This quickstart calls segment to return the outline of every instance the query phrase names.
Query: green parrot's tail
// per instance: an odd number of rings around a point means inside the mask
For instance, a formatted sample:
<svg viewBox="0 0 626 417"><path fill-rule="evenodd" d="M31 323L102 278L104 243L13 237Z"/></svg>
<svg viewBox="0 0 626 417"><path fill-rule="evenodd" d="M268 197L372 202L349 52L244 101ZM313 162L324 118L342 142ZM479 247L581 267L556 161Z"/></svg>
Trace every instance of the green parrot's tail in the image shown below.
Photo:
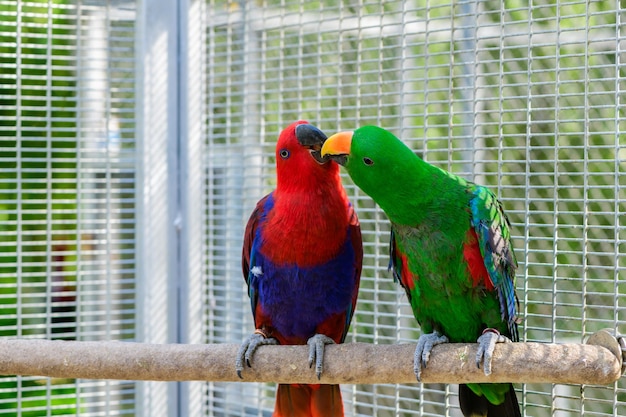
<svg viewBox="0 0 626 417"><path fill-rule="evenodd" d="M467 385L459 385L459 399L462 412L465 417L521 417L518 401L512 384L472 384L471 387ZM491 401L498 402L495 404Z"/></svg>

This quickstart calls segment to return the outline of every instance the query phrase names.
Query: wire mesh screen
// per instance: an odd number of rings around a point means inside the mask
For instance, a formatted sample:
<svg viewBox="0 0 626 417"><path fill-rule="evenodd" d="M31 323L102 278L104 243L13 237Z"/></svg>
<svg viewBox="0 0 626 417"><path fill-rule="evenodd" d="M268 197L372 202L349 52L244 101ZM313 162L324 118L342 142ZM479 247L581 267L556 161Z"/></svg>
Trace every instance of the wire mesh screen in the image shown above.
<svg viewBox="0 0 626 417"><path fill-rule="evenodd" d="M618 2L415 1L358 2L338 1L299 1L229 2L212 0L207 3L206 32L206 188L207 342L240 343L254 328L239 264L243 227L257 200L274 187L273 151L279 131L293 121L304 117L328 133L373 123L393 131L426 160L476 182L489 186L498 194L513 225L513 241L518 260L517 288L524 320L520 330L524 341L582 342L593 332L605 327L622 329L625 286L620 279L626 265L624 237L624 186L626 182L626 141L624 137L623 13ZM415 341L420 333L406 299L387 272L389 224L380 210L345 177L346 188L361 220L366 255L359 300L348 341L391 343ZM435 384L343 386L344 403L348 415L460 416L456 387ZM608 387L532 384L516 387L524 415L625 415L624 383ZM207 415L269 415L273 406L273 385L208 384L205 391Z"/></svg>
<svg viewBox="0 0 626 417"><path fill-rule="evenodd" d="M495 190L512 221L524 341L581 342L600 328L624 329L625 210L626 150L624 109L623 12L619 2L413 1L277 1L179 0L175 2L99 0L0 0L0 336L9 337L91 340L197 341L186 333L201 329L203 343L239 343L254 330L240 264L244 226L257 200L275 187L274 146L279 132L296 119L306 119L328 133L373 123L391 130L428 161ZM0 415L184 415L185 385L137 389L134 382L63 380L35 377L0 377ZM405 296L387 272L389 227L385 214L344 175L344 182L362 223L365 257L358 305L347 340L383 344L414 342L421 335ZM456 386L418 384L342 386L347 416L460 416ZM530 384L515 386L525 416L626 415L624 382L608 386ZM211 416L271 415L275 386L271 384L207 383L187 389L191 400ZM185 289L197 288L196 266L180 266L187 258L201 263L202 314L184 312ZM201 261L181 252L196 244L203 247ZM186 145L201 131L201 151ZM202 226L189 222L188 213L202 213ZM202 198L192 195L190 183L201 183ZM200 243L187 231L202 229ZM189 127L188 113L202 121Z"/></svg>
<svg viewBox="0 0 626 417"><path fill-rule="evenodd" d="M27 1L0 1L0 334L4 337L37 338L72 340L132 339L135 331L134 288L135 147L134 142L134 14L128 17L109 2ZM0 415L15 416L68 415L134 415L134 384L125 382L71 380L24 376L0 378Z"/></svg>

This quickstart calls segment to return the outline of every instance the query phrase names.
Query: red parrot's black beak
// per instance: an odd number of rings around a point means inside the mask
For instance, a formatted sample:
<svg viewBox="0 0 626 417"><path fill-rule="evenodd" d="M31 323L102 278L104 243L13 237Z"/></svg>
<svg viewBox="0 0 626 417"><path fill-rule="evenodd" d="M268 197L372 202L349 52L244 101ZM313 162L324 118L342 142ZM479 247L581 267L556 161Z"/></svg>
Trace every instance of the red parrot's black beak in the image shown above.
<svg viewBox="0 0 626 417"><path fill-rule="evenodd" d="M318 163L323 164L329 161L330 157L321 157L321 149L327 137L321 130L310 124L301 124L296 127L295 132L296 138L302 147L309 149L311 155Z"/></svg>

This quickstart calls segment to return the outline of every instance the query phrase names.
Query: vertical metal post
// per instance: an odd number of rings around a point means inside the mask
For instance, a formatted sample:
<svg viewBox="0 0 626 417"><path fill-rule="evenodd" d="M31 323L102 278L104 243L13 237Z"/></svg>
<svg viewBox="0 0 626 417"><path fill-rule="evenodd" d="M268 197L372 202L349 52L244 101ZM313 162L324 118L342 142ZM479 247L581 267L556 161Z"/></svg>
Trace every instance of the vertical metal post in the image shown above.
<svg viewBox="0 0 626 417"><path fill-rule="evenodd" d="M106 237L94 235L98 221L106 207L106 201L98 198L98 193L103 192L102 186L96 186L99 180L106 179L108 142L106 131L107 109L106 105L108 85L107 78L107 65L108 61L106 16L105 12L99 10L86 14L87 29L78 36L82 42L81 57L79 61L78 72L80 124L79 140L82 146L81 152L82 168L87 172L78 178L82 190L79 198L87 200L79 205L80 215L79 222L92 231L87 236L78 236L79 240L87 239L91 241L106 241ZM94 276L93 270L90 275L89 268L78 271L77 296L86 303L80 302L77 320L77 340L95 340L100 336L96 334L97 328L89 319L82 322L81 317L85 312L88 317L93 311L95 302L99 302L97 293L104 292L103 283L109 279L109 270L106 256L107 248L98 247L93 256L95 262L103 265L103 270ZM82 296L82 285L89 287L97 287L97 291L91 291L91 295Z"/></svg>
<svg viewBox="0 0 626 417"><path fill-rule="evenodd" d="M206 152L204 119L205 113L205 59L204 0L180 0L178 17L179 21L178 40L179 44L178 57L179 66L178 73L178 134L179 158L178 181L180 222L178 228L179 237L178 274L180 285L178 307L178 333L177 342L198 344L206 342L203 331L204 293L203 258L204 238L203 234L204 184L205 177L203 167ZM178 391L178 416L201 416L203 404L202 397L203 382L181 382Z"/></svg>
<svg viewBox="0 0 626 417"><path fill-rule="evenodd" d="M79 205L78 234L78 250L76 330L76 339L86 341L112 337L111 323L116 319L118 312L118 302L114 295L119 288L120 276L113 265L119 231L110 225L116 223L116 217L119 212L119 199L111 177L112 170L120 167L119 122L111 116L109 91L111 86L109 70L111 55L109 48L110 10L102 6L79 14L78 19L85 26L80 28L77 37L81 43L78 49L77 71L79 122L79 168L81 172L77 182ZM102 382L96 387L78 382L79 395L88 396L97 390L102 396L103 402L87 405L87 412L109 412L112 404L119 401L119 382ZM97 324L97 316L106 314L107 325ZM91 245L91 250L81 250L86 245ZM98 269L94 270L94 263Z"/></svg>
<svg viewBox="0 0 626 417"><path fill-rule="evenodd" d="M137 16L137 77L138 82L137 119L137 152L138 156L137 179L138 206L137 215L137 340L146 343L170 343L178 341L179 283L179 229L181 225L178 188L179 128L178 7L179 1L167 2L156 0L145 0L139 4ZM173 417L178 415L178 383L138 382L137 416Z"/></svg>
<svg viewBox="0 0 626 417"><path fill-rule="evenodd" d="M137 266L138 340L149 343L200 343L204 341L202 331L202 256L203 238L200 225L202 221L204 134L203 119L204 109L202 88L204 75L203 46L203 2L199 0L181 0L169 3L156 0L145 0L138 15L138 78L141 85L137 109L140 164L138 171L138 255ZM175 383L141 382L138 389L138 414L146 416L173 416L200 415L202 383Z"/></svg>

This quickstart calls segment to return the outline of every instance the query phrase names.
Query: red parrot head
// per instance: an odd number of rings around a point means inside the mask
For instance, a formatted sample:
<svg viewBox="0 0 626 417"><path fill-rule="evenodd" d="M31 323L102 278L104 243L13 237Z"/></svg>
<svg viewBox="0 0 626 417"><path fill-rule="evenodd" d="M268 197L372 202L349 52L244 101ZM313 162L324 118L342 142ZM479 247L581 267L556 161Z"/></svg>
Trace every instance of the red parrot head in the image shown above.
<svg viewBox="0 0 626 417"><path fill-rule="evenodd" d="M277 190L288 188L293 190L298 189L311 191L317 189L325 181L329 181L333 177L339 177L339 166L328 157L322 157L320 152L323 144L327 137L322 131L307 122L302 120L293 123L284 129L279 136L276 148Z"/></svg>

